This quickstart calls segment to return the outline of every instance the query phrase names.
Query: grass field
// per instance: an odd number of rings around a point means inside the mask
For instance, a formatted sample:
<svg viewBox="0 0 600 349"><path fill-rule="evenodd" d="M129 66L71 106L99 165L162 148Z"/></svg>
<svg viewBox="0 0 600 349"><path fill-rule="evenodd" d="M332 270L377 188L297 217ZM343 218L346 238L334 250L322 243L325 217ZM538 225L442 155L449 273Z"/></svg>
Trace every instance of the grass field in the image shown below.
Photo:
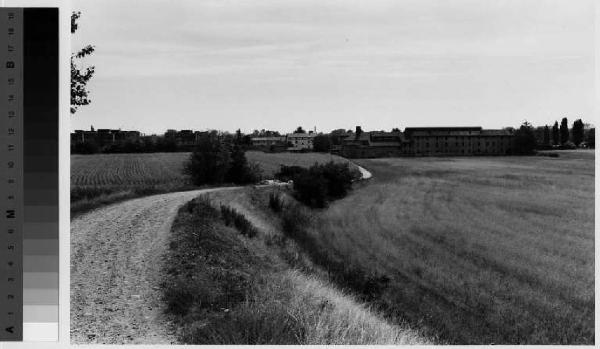
<svg viewBox="0 0 600 349"><path fill-rule="evenodd" d="M560 158L534 157L413 158L358 160L359 164L373 172L373 179L344 199L334 203L326 210L319 212L312 233L323 248L363 268L388 276L392 281L377 303L389 313L399 313L412 323L421 323L449 343L585 343L594 344L594 153L585 152L562 152Z"/></svg>
<svg viewBox="0 0 600 349"><path fill-rule="evenodd" d="M191 153L141 153L139 154L111 154L71 155L71 205L72 213L80 213L100 205L144 195L173 191L192 189L182 171L185 162ZM245 154L249 161L258 163L263 171L263 177L272 178L282 164L287 165L309 166L317 162L321 163L329 161L348 161L340 157L318 153L266 153L255 151L250 151Z"/></svg>

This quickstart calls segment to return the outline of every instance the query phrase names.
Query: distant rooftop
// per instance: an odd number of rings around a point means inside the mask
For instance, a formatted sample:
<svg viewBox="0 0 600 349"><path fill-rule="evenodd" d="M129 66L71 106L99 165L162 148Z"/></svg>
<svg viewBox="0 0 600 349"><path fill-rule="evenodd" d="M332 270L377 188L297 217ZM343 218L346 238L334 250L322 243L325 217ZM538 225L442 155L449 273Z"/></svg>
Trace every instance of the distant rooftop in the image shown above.
<svg viewBox="0 0 600 349"><path fill-rule="evenodd" d="M314 133L290 133L292 134L288 134L287 137L314 137L318 134Z"/></svg>

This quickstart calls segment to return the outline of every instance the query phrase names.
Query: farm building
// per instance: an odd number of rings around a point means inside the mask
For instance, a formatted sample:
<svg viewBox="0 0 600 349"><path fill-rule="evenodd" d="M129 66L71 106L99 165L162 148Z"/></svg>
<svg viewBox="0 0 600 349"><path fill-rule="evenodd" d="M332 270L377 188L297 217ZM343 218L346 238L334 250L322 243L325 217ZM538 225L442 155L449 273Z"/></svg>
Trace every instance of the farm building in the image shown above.
<svg viewBox="0 0 600 349"><path fill-rule="evenodd" d="M506 130L484 130L480 127L417 127L413 128L405 128L404 132L358 132L353 136L346 137L339 146L332 151L348 158L367 158L401 156L430 156L485 155L505 155L509 153L512 147L513 134Z"/></svg>

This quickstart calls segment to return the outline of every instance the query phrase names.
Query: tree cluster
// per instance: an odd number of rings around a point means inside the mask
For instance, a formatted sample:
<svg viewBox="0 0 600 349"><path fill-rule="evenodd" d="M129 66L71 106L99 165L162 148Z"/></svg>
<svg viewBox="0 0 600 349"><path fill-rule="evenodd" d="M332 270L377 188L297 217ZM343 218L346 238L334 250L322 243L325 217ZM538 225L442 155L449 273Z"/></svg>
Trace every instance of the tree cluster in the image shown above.
<svg viewBox="0 0 600 349"><path fill-rule="evenodd" d="M282 166L276 177L283 179L292 179L294 194L299 201L311 207L318 208L322 208L326 206L328 201L334 200L344 197L351 189L353 181L359 178L360 174L350 169L348 163L338 163L331 162L324 164L314 164L308 169L295 166Z"/></svg>
<svg viewBox="0 0 600 349"><path fill-rule="evenodd" d="M258 165L248 162L245 156L245 151L240 144L227 142L211 134L207 134L201 138L189 158L184 167L184 173L189 176L193 184L197 185L230 183L239 184L244 184L255 183L259 181L261 176L261 171Z"/></svg>
<svg viewBox="0 0 600 349"><path fill-rule="evenodd" d="M536 139L534 130L532 125L526 121L514 132L514 142L513 153L517 155L530 155L535 153L536 145Z"/></svg>
<svg viewBox="0 0 600 349"><path fill-rule="evenodd" d="M587 125L580 118L574 121L571 128L568 127L568 118L563 118L560 123L557 120L551 128L547 125L544 127L539 127L535 129L538 146L538 149L542 149L554 147L559 147L565 149L569 149L582 146L585 141L585 147L594 147L593 136L591 142L588 136L590 129L586 129Z"/></svg>

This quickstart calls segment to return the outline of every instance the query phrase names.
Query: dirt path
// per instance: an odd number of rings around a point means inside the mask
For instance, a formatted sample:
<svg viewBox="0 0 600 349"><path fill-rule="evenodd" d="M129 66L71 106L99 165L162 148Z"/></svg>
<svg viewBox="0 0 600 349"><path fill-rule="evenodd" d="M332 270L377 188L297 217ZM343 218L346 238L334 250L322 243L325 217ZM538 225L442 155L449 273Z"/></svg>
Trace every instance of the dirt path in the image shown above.
<svg viewBox="0 0 600 349"><path fill-rule="evenodd" d="M95 210L74 219L71 223L71 343L137 344L169 344L176 343L175 336L170 331L171 327L163 316L163 306L160 299L161 266L171 225L179 207L201 193L235 188L217 188L164 194L130 200Z"/></svg>

